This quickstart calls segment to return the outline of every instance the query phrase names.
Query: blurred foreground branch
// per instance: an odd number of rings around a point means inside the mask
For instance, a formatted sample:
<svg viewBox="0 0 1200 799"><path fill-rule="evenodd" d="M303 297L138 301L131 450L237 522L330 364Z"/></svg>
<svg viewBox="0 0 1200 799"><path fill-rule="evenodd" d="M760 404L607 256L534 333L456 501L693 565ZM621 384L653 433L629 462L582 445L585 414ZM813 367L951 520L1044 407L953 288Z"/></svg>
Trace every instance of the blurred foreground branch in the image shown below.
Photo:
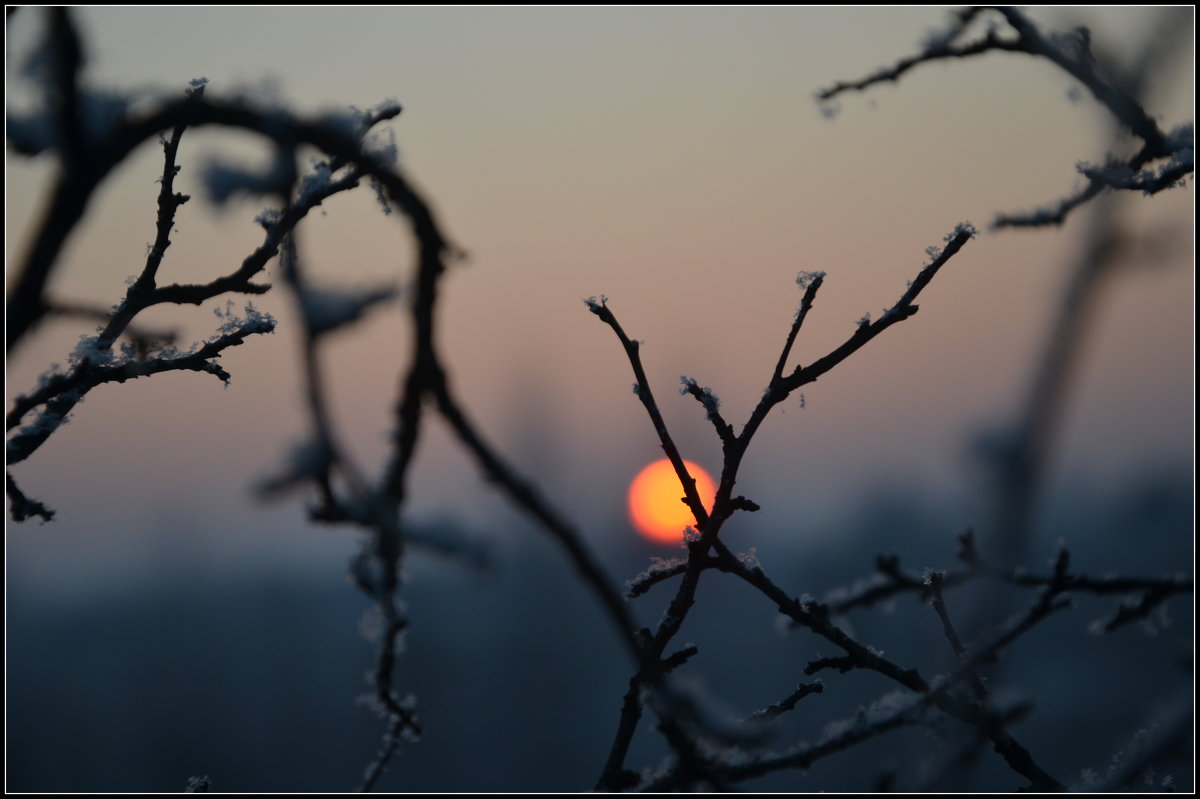
<svg viewBox="0 0 1200 799"><path fill-rule="evenodd" d="M354 584L372 602L381 623L367 701L382 717L382 741L362 776L362 790L377 788L401 746L426 732L402 673L402 641L410 623L401 595L408 549L432 540L410 517L411 475L430 418L440 418L490 482L557 545L633 667L606 757L595 784L596 790L726 790L768 774L801 768L906 727L968 729L972 753L989 743L1015 780L998 787L1058 792L1067 786L1054 760L1015 737L1015 723L1033 712L1031 702L1007 700L990 680L1004 652L1072 604L1072 593L1121 598L1097 628L1109 633L1143 619L1195 585L1188 574L1153 577L1073 573L1068 548L1057 549L1049 574L1025 571L1035 494L1070 372L1065 366L1080 339L1092 291L1116 251L1106 217L1073 278L1006 461L999 528L1011 547L998 554L962 535L956 568L910 571L894 555L876 558L876 574L817 601L762 566L754 549L736 554L721 537L728 521L760 504L735 490L750 445L770 412L798 391L824 377L894 325L917 315L919 296L977 234L969 222L956 225L880 318L863 317L846 339L810 363L794 363L792 351L827 277L823 271L798 275L801 297L764 391L739 431L729 422L713 389L685 375L681 393L699 402L724 458L714 501L707 508L652 390L639 350L603 297L586 300L588 310L613 331L633 372L635 393L677 478L694 524L679 532L687 557L655 562L620 593L572 520L487 437L458 393L434 333L442 322L442 279L458 253L427 202L396 164L395 147L376 127L401 113L394 100L366 110L310 116L212 96L200 78L182 93L136 104L88 89L82 79L87 55L69 8L47 9L50 63L41 108L7 118L11 153L53 157L57 170L46 208L16 266L6 302L6 351L28 342L49 314L100 322L94 335L83 335L64 370L56 368L12 401L6 419L8 468L34 456L98 386L174 371L206 372L229 384L222 354L278 327L274 319L248 303L238 312L228 295L259 296L277 288L262 280L267 264L278 257L283 289L296 311L305 430L282 467L258 486L264 499L304 493L312 523L349 526L362 533L362 549L348 567ZM1041 58L1081 83L1140 144L1134 154L1080 167L1088 187L1040 211L1000 217L994 227L1062 224L1075 208L1109 190L1155 194L1193 174L1191 126L1164 131L1136 99L1140 93L1103 66L1085 29L1046 35L1021 12L1005 7L964 9L918 54L861 80L836 84L819 95L822 102L901 77L923 63L1004 51ZM796 660L795 670L824 680L801 683L797 673L769 695L781 698L737 720L681 676L704 656L701 646L676 640L706 595L699 588L709 572L726 575L835 653ZM135 278L113 309L57 301L52 290L65 246L103 184L143 144L156 137L164 150L153 243ZM214 203L245 194L271 203L257 218L263 241L241 261L202 284L163 283L177 217L191 197L175 190L184 132L205 126L252 135L266 142L271 155L258 169L211 163L202 178ZM329 335L393 307L403 285L409 329L408 359L397 381L388 457L374 471L354 461L330 410L326 345ZM396 264L396 281L362 290L325 284L302 242L301 223L313 209L365 182L416 241L415 264ZM904 593L929 602L941 636L938 652L890 658L851 627L847 617ZM224 299L212 336L179 350L172 335L145 326L140 314L158 306L202 304ZM1123 788L1181 748L1187 718L1164 717L1160 733L1098 784ZM983 585L1002 591L1033 589L1035 596L990 629L975 623L955 589ZM846 694L841 674L886 680L888 690L854 713L830 712L823 702ZM633 743L648 709L670 758L656 768L630 767ZM679 578L657 624L640 628L627 601ZM51 519L55 511L23 491L9 472L5 480L12 520ZM793 738L776 747L781 722L833 715L815 742ZM435 547L478 557L470 542L439 540ZM995 23L980 38L967 39L970 27L987 18ZM937 675L932 664L950 654L951 673ZM208 778L192 778L188 790L208 790ZM318 153L303 169L301 154Z"/></svg>

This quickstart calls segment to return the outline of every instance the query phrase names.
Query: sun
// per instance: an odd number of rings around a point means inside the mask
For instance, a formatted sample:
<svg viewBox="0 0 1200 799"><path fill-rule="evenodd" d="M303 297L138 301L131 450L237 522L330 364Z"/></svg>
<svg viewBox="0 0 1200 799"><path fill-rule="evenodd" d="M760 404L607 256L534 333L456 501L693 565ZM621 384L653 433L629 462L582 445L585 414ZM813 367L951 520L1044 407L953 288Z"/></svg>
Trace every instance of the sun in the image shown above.
<svg viewBox="0 0 1200 799"><path fill-rule="evenodd" d="M677 476L669 460L663 459L646 466L632 481L628 496L628 503L631 520L638 532L646 538L657 543L678 545L683 539L683 529L696 523L688 507L681 499L684 493ZM715 495L715 483L703 468L690 461L684 461L684 465L696 482L696 489L705 507L710 509Z"/></svg>

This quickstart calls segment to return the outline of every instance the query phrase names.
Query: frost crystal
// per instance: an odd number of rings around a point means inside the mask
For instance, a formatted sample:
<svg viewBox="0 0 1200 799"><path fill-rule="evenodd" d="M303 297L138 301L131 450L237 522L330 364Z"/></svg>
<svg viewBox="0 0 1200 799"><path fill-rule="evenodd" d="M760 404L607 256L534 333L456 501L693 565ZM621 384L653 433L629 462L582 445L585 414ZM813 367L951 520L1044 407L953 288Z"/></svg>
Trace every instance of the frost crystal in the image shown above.
<svg viewBox="0 0 1200 799"><path fill-rule="evenodd" d="M185 789L185 793L208 793L211 787L211 778L206 775L202 777L194 776L190 776Z"/></svg>
<svg viewBox="0 0 1200 799"><path fill-rule="evenodd" d="M45 405L34 421L22 427L6 444L6 452L9 458L25 457L22 452L25 445L32 439L45 439L55 432L59 427L68 423L70 406L82 402L85 392L78 387L59 394L59 400L67 403L68 407L64 410L52 403Z"/></svg>
<svg viewBox="0 0 1200 799"><path fill-rule="evenodd" d="M1180 133L1191 135L1193 128L1188 125L1172 132L1168 137L1169 146L1173 145L1170 158L1158 167L1136 171L1124 164L1095 165L1085 162L1078 162L1076 169L1091 180L1119 189L1140 190L1149 195L1163 189L1183 184L1182 173L1190 173L1194 167L1194 147L1191 140L1179 141Z"/></svg>
<svg viewBox="0 0 1200 799"><path fill-rule="evenodd" d="M361 138L366 134L373 123L381 119L393 117L400 113L401 105L394 99L387 99L377 105L365 110L351 105L347 110L326 112L319 118L319 124L334 132L357 139Z"/></svg>
<svg viewBox="0 0 1200 799"><path fill-rule="evenodd" d="M601 295L597 298L596 296L591 296L583 300L586 306L594 313L599 314L603 308L608 299L606 295Z"/></svg>
<svg viewBox="0 0 1200 799"><path fill-rule="evenodd" d="M266 208L253 220L265 229L269 229L280 222L283 216L280 210L272 208Z"/></svg>
<svg viewBox="0 0 1200 799"><path fill-rule="evenodd" d="M371 605L365 610L360 618L358 626L360 635L369 642L375 643L381 640L385 624L383 615L378 605ZM397 645L397 651L403 648Z"/></svg>
<svg viewBox="0 0 1200 799"><path fill-rule="evenodd" d="M871 318L870 311L863 315L857 322L858 327L862 328L870 324Z"/></svg>
<svg viewBox="0 0 1200 799"><path fill-rule="evenodd" d="M389 215L393 212L388 199L387 191L383 184L371 176L369 183L376 196L377 203L380 205L381 209L385 215Z"/></svg>
<svg viewBox="0 0 1200 799"><path fill-rule="evenodd" d="M45 389L49 383L56 378L63 376L64 374L61 364L56 362L51 364L48 370L39 376L37 390Z"/></svg>
<svg viewBox="0 0 1200 799"><path fill-rule="evenodd" d="M322 160L312 159L313 172L302 178L298 191L298 204L307 204L312 202L315 196L329 190L331 183L331 171L329 163Z"/></svg>
<svg viewBox="0 0 1200 799"><path fill-rule="evenodd" d="M948 242L962 234L966 234L973 238L979 234L974 225L967 220L956 225L953 233L944 237L944 241Z"/></svg>
<svg viewBox="0 0 1200 799"><path fill-rule="evenodd" d="M698 542L701 537L701 533L694 527L688 524L683 531L683 540L685 544Z"/></svg>
<svg viewBox="0 0 1200 799"><path fill-rule="evenodd" d="M634 598L647 590L651 582L685 565L686 561L681 558L672 558L668 559L657 557L651 557L651 566L626 582L626 597Z"/></svg>
<svg viewBox="0 0 1200 799"><path fill-rule="evenodd" d="M796 281L797 285L803 290L817 280L822 279L826 276L826 272L822 271L808 272L810 271L802 271L797 274Z"/></svg>
<svg viewBox="0 0 1200 799"><path fill-rule="evenodd" d="M193 99L197 99L202 96L209 79L205 77L199 77L189 81L188 87L185 91L187 96Z"/></svg>
<svg viewBox="0 0 1200 799"><path fill-rule="evenodd" d="M390 127L368 134L364 141L364 147L367 153L378 163L382 165L396 165L399 159L399 155L394 132Z"/></svg>
<svg viewBox="0 0 1200 799"><path fill-rule="evenodd" d="M1185 150L1190 152L1194 150L1195 132L1194 123L1188 122L1175 127L1168 135L1165 144L1171 150L1177 152Z"/></svg>
<svg viewBox="0 0 1200 799"><path fill-rule="evenodd" d="M114 357L108 342L102 343L98 336L86 336L81 336L74 351L69 357L69 365L74 366L85 364L99 366L112 364Z"/></svg>
<svg viewBox="0 0 1200 799"><path fill-rule="evenodd" d="M739 553L737 557L739 561L749 569L753 570L761 568L760 563L757 557L757 548L751 547L747 552Z"/></svg>
<svg viewBox="0 0 1200 799"><path fill-rule="evenodd" d="M968 221L964 221L957 224L952 232L943 237L944 243L949 243L960 236L964 234L973 239L979 231ZM936 261L943 253L943 248L935 245L930 245L925 251L931 262Z"/></svg>
<svg viewBox="0 0 1200 799"><path fill-rule="evenodd" d="M214 315L223 320L217 332L223 335L238 333L246 334L265 333L274 332L276 321L270 314L258 311L252 303L247 303L244 309L245 318L236 316L233 312L233 300L228 300L223 311L219 307L213 309ZM212 338L208 343L217 340Z"/></svg>
<svg viewBox="0 0 1200 799"><path fill-rule="evenodd" d="M681 376L681 382L680 395L686 395L694 392L698 394L698 398L706 410L706 414L710 421L716 421L717 415L719 411L720 401L713 391L708 387L701 388L693 378L686 376Z"/></svg>

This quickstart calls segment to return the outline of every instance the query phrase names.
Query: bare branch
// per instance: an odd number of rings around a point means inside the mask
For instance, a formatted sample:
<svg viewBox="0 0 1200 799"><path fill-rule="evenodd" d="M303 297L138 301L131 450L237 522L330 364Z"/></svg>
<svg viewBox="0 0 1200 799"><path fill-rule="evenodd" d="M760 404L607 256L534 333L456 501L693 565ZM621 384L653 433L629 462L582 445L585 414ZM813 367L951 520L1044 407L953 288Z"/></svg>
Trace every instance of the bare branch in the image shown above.
<svg viewBox="0 0 1200 799"><path fill-rule="evenodd" d="M839 364L889 327L916 314L920 308L913 303L938 272L977 232L968 222L957 226L954 232L946 237L946 245L921 271L898 301L879 318L873 322L866 320L861 322L853 335L840 346L825 356L806 366L799 366L781 382L781 388L788 393L813 382Z"/></svg>
<svg viewBox="0 0 1200 799"><path fill-rule="evenodd" d="M748 720L762 720L771 719L791 710L803 699L812 694L824 692L824 684L820 680L810 683L802 683L787 697L779 702L753 712Z"/></svg>
<svg viewBox="0 0 1200 799"><path fill-rule="evenodd" d="M591 298L585 301L590 311L611 327L619 339L632 367L636 381L637 395L649 415L664 452L671 463L685 493L685 501L696 520L698 529L705 530L708 522L708 514L695 486L695 479L691 477L661 415L640 359L638 342L630 340L609 308L605 296L598 300Z"/></svg>
<svg viewBox="0 0 1200 799"><path fill-rule="evenodd" d="M14 521L21 522L33 517L39 517L45 522L51 521L56 512L39 501L27 497L19 488L11 475L6 472L6 493L10 501L11 515Z"/></svg>
<svg viewBox="0 0 1200 799"><path fill-rule="evenodd" d="M783 348L772 375L770 385L774 386L780 383L791 350L799 331L803 324L815 300L815 296L823 284L825 276L825 272L801 272L797 278L797 284L805 291L794 318Z"/></svg>
<svg viewBox="0 0 1200 799"><path fill-rule="evenodd" d="M1044 58L1082 84L1126 128L1142 139L1142 148L1131 157L1102 168L1081 169L1090 182L1083 190L1034 211L1002 214L993 222L993 228L1059 226L1073 210L1099 195L1106 188L1138 190L1150 194L1178 184L1186 176L1194 173L1193 135L1181 144L1173 134L1168 136L1136 98L1136 92L1122 89L1114 77L1106 73L1091 51L1090 32L1083 26L1064 33L1045 34L1021 11L1010 6L973 7L955 13L949 30L932 36L922 52L856 81L840 82L817 93L817 100L826 104L846 91L863 91L879 83L898 81L902 75L920 64L948 59L963 59L991 52L1016 52ZM968 44L955 44L973 20L985 11L1007 22L1005 31L989 28L982 39ZM1140 172L1147 164L1165 158L1170 162L1155 172ZM1144 69L1134 71L1130 84L1138 85Z"/></svg>

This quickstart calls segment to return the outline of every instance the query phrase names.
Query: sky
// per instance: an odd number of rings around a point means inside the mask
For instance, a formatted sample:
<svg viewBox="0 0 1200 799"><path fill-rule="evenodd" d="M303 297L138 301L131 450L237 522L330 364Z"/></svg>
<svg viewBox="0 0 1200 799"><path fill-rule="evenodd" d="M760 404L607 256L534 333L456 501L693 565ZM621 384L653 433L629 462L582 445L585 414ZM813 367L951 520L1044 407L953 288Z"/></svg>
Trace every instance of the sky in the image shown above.
<svg viewBox="0 0 1200 799"><path fill-rule="evenodd" d="M909 55L947 16L945 9L671 8L164 8L79 8L91 86L140 93L179 93L193 77L207 77L210 95L241 95L311 113L398 99L405 111L392 124L404 168L469 257L446 276L439 338L454 385L485 432L571 516L599 550L632 535L623 508L628 481L660 451L631 386L633 375L614 337L580 301L602 293L642 352L652 386L685 456L717 472L721 450L697 403L677 394L681 374L712 388L738 429L760 397L800 298L798 271L827 271L826 283L794 350L792 363L810 362L848 337L861 315L892 305L925 262L925 251L967 219L982 230L923 295L919 315L890 331L771 416L746 459L739 488L765 508L729 534L821 547L823 523L855 513L866 495L887 489L956 509L965 525L979 515L980 473L971 442L1012 418L1086 225L1082 214L1060 230L990 232L996 212L1036 208L1079 186L1076 161L1100 161L1113 144L1110 120L1067 76L1029 57L1000 55L915 69L897 84L845 96L832 120L821 113L812 93ZM347 539L306 529L301 498L265 507L248 491L305 435L297 356L287 299L277 293L253 301L282 320L279 332L226 354L231 387L197 374L167 375L96 390L48 444L14 473L28 492L60 510L52 526L11 528L7 546L49 574L69 566L49 539L81 544L73 569L142 567L169 551L321 559ZM1143 247L1098 306L1052 466L1051 485L1113 485L1151 469L1186 474L1193 464L1194 194L1188 189L1125 199L1121 217ZM52 296L107 306L117 300L152 240L159 153L146 146L107 185L67 247L50 287ZM204 131L185 134L179 186L199 199L182 208L162 275L185 282L228 272L258 243L259 200L212 207L198 178L214 158L255 163L266 151L242 136ZM382 464L408 342L402 304L338 336L326 349L335 414L365 469ZM310 269L329 285L409 284L412 249L406 230L363 193L335 198L301 230ZM410 513L487 527L504 505L436 426L421 449ZM6 265L19 258L52 174L45 163L6 156ZM24 390L92 328L74 321L47 324L7 362L8 397ZM1086 16L1097 46L1127 59L1148 18L1136 9L1037 9L1035 19L1063 28ZM1167 128L1194 117L1193 42L1187 38L1147 104ZM40 16L22 11L6 27L9 109L33 102L22 71L40 31ZM196 341L212 333L220 301L198 309L164 309L150 319Z"/></svg>
<svg viewBox="0 0 1200 799"><path fill-rule="evenodd" d="M825 283L795 345L788 368L818 359L899 298L944 237L966 220L981 230L922 293L919 310L771 413L746 455L736 489L762 507L725 525L721 537L735 552L751 551L788 591L817 595L869 573L875 555L895 550L910 569L952 562L954 535L992 520L994 495L980 459L980 441L1014 421L1093 215L1085 208L1059 229L993 232L996 213L1038 208L1082 185L1075 166L1133 146L1071 78L1038 59L1006 54L926 66L822 110L813 93L911 56L949 17L945 8L241 8L74 8L87 53L86 88L144 98L178 97L193 78L208 78L206 93L315 114L397 100L405 110L391 123L402 167L466 257L442 281L437 338L452 384L480 429L578 528L616 586L676 547L637 539L625 509L629 482L661 453L618 341L582 302L601 294L640 348L649 381L683 456L717 475L722 451L699 403L678 393L681 375L712 389L737 430L761 397L801 298L798 272L825 271ZM224 354L229 387L204 374L166 374L95 389L40 451L12 470L25 492L58 510L51 524L6 522L6 717L6 787L22 790L166 790L192 774L213 773L216 790L345 789L378 745L379 721L350 703L372 658L365 601L343 579L360 532L308 524L303 494L264 504L252 491L307 434L296 316L282 290L252 298L280 327ZM547 538L518 517L436 420L424 429L405 514L417 529L446 528L493 543L499 557L483 574L414 554L402 593L414 623L399 674L431 730L426 743L398 761L384 786L411 791L587 789L610 738L629 667L595 601ZM1093 309L1036 509L1038 558L1062 537L1072 546L1073 569L1158 575L1194 560L1195 324L1194 181L1179 190L1121 198L1113 213L1129 249ZM1187 599L1172 602L1177 624L1154 639L1099 637L1086 631L1117 600L1082 597L1070 621L1038 628L1003 663L1037 711L1019 732L1066 779L1107 763L1158 704L1194 694L1173 653L1195 649ZM311 274L326 287L399 286L401 299L327 340L320 351L335 422L363 473L375 475L385 461L408 350L414 244L400 215L384 216L369 189L333 198L301 225L298 242ZM821 655L822 640L778 634L772 607L721 574L706 580L686 632L705 647L688 674L745 714L795 685L795 663ZM150 142L114 173L65 247L48 287L51 298L106 307L118 301L153 240L161 152ZM265 144L233 132L187 131L176 186L195 198L181 209L159 280L201 282L231 271L261 242L262 199L213 205L201 176L211 163L263 164ZM1050 30L1089 24L1095 51L1126 64L1149 39L1163 58L1145 104L1166 130L1194 119L1194 9L1177 8L1165 31L1143 8L1032 8L1029 15ZM874 607L854 618L855 634L931 674L954 667L935 617L916 605ZM6 286L47 200L54 164L6 153ZM862 789L862 762L929 765L926 729L771 784L762 790ZM93 323L59 319L39 326L6 360L7 402L68 356ZM5 20L7 112L30 112L43 12L24 8ZM810 713L790 714L802 738L878 696L878 683L852 673ZM227 300L153 310L144 324L178 331L181 345L211 337ZM1015 788L998 757L982 763L976 788ZM669 594L658 588L629 610L650 625ZM631 766L657 763L662 743L639 734Z"/></svg>

